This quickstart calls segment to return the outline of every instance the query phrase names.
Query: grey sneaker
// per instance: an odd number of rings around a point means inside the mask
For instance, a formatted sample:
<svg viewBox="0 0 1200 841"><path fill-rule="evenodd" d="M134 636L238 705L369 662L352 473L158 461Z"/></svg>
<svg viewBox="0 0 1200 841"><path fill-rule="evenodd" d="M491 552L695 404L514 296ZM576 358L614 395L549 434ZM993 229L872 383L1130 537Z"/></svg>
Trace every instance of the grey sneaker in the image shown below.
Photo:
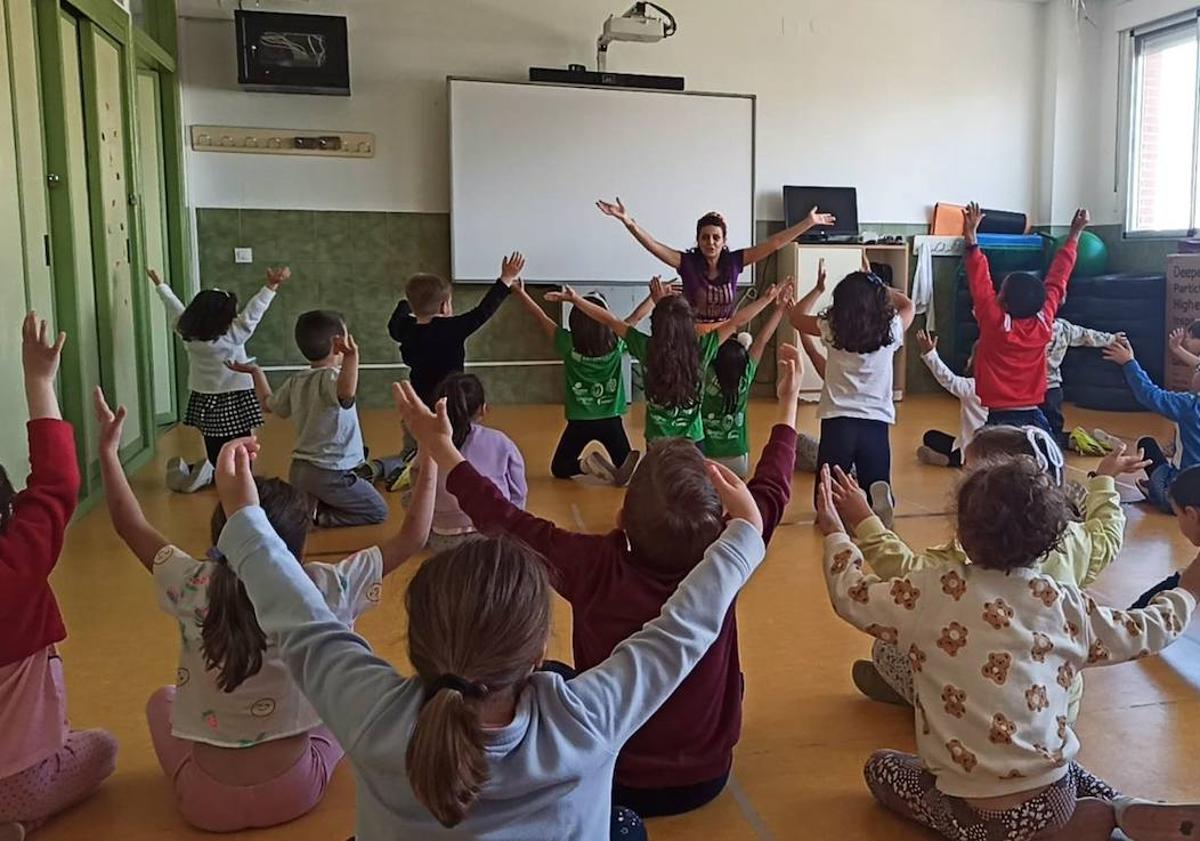
<svg viewBox="0 0 1200 841"><path fill-rule="evenodd" d="M868 495L872 509L882 522L886 528L890 529L894 526L895 504L895 499L889 484L884 481L878 481L871 484Z"/></svg>
<svg viewBox="0 0 1200 841"><path fill-rule="evenodd" d="M911 706L906 699L890 686L882 676L873 662L868 660L857 660L852 666L852 679L855 686L865 697L875 701L900 706Z"/></svg>
<svg viewBox="0 0 1200 841"><path fill-rule="evenodd" d="M819 442L817 438L800 432L797 437L795 466L797 470L809 473L816 473Z"/></svg>
<svg viewBox="0 0 1200 841"><path fill-rule="evenodd" d="M176 492L181 492L181 489L189 478L190 470L183 458L176 457L169 460L166 467L165 482L169 489Z"/></svg>
<svg viewBox="0 0 1200 841"><path fill-rule="evenodd" d="M176 485L171 485L169 477L168 483L172 490L180 493L189 494L195 493L209 487L213 482L214 472L213 467L208 461L204 460L188 467L187 472Z"/></svg>
<svg viewBox="0 0 1200 841"><path fill-rule="evenodd" d="M623 487L627 486L635 471L641 457L640 451L635 450L631 450L620 467L615 470L613 481L617 487Z"/></svg>
<svg viewBox="0 0 1200 841"><path fill-rule="evenodd" d="M950 462L949 457L927 446L923 445L918 447L916 453L918 461L923 464L942 467L948 467Z"/></svg>
<svg viewBox="0 0 1200 841"><path fill-rule="evenodd" d="M617 469L605 455L599 452L592 452L582 459L581 468L585 474L601 480L606 483L617 485Z"/></svg>

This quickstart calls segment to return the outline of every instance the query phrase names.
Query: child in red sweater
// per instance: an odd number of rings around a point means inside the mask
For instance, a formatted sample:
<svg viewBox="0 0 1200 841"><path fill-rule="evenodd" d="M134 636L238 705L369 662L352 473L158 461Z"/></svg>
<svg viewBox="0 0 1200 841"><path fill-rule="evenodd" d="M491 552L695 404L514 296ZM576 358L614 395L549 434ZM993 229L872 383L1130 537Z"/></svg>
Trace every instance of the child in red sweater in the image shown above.
<svg viewBox="0 0 1200 841"><path fill-rule="evenodd" d="M604 535L572 533L517 508L474 470L453 445L444 405L439 405L437 417L428 411L407 384L396 387L397 401L411 434L447 475L446 486L483 534L515 536L538 552L551 567L554 587L572 605L574 668L582 672L608 659L614 648L660 614L664 604L724 529L721 503L705 471L705 461L694 444L681 438L653 441L630 482L617 528ZM737 644L736 615L731 607L717 640L671 697L625 745L616 764L613 802L648 817L686 812L706 804L724 789L732 764L732 752L740 734L743 687ZM748 486L762 514L764 540L769 541L788 504L795 457L795 424L800 365L795 347L783 346L780 351L779 417Z"/></svg>
<svg viewBox="0 0 1200 841"><path fill-rule="evenodd" d="M964 211L964 236L967 246L964 262L980 335L975 351L976 393L988 412L987 425L1038 426L1051 433L1050 425L1041 409L1047 385L1046 348L1052 338L1055 315L1066 295L1067 284L1075 264L1079 237L1090 222L1088 210L1078 209L1073 219L1068 240L1056 255L1043 281L1034 275L1024 272L1013 272L1006 276L997 292L992 281L988 261L978 245L977 232L984 215L977 203L972 202Z"/></svg>
<svg viewBox="0 0 1200 841"><path fill-rule="evenodd" d="M31 471L25 490L15 496L7 476L0 467L0 624L6 629L0 639L0 808L0 841L20 841L52 816L92 794L114 770L117 744L111 735L102 730L72 731L67 724L62 664L55 647L67 634L48 579L63 547L64 533L76 506L80 483L72 426L62 420L54 385L65 335L60 334L53 346L46 341L47 323L31 313L24 319L22 358L29 419L28 434Z"/></svg>

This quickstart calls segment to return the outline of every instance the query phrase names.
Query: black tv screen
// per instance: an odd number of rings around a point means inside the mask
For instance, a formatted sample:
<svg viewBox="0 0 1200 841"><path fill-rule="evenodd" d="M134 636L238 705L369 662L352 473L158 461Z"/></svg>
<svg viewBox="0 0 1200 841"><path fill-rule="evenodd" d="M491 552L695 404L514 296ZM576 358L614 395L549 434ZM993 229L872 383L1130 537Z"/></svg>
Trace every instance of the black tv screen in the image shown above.
<svg viewBox="0 0 1200 841"><path fill-rule="evenodd" d="M859 230L856 187L843 187L785 186L783 190L786 227L791 227L804 219L814 206L821 212L834 214L836 218L835 226L810 229L801 239L808 240L817 240L829 237L849 237L859 235Z"/></svg>
<svg viewBox="0 0 1200 841"><path fill-rule="evenodd" d="M350 96L349 55L346 17L337 16L249 11L235 10L235 23L239 61L238 82L249 90L275 92Z"/></svg>

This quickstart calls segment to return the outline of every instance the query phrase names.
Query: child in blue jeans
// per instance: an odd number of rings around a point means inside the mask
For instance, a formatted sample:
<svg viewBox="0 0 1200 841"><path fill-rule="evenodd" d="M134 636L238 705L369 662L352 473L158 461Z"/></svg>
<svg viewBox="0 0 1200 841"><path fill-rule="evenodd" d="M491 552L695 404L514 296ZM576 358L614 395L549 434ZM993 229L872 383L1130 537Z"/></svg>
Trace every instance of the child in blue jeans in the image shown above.
<svg viewBox="0 0 1200 841"><path fill-rule="evenodd" d="M1196 394L1200 381L1200 377L1193 378L1191 392L1170 392L1154 384L1135 358L1133 349L1127 338L1120 337L1104 350L1105 358L1122 366L1125 379L1138 402L1143 407L1177 423L1181 446L1178 466L1167 460L1156 440L1148 436L1139 439L1138 447L1152 463L1147 469L1147 478L1136 483L1147 499L1166 513L1175 513L1168 491L1175 478L1183 471L1200 463L1200 396Z"/></svg>

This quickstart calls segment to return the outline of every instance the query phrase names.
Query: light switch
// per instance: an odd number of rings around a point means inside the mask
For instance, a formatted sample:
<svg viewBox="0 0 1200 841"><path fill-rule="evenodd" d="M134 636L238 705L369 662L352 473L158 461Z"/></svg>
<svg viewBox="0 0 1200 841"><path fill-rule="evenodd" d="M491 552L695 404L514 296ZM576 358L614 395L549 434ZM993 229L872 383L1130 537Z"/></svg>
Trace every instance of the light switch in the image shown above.
<svg viewBox="0 0 1200 841"><path fill-rule="evenodd" d="M249 264L253 262L253 252L252 248L242 248L234 248L234 261L238 264Z"/></svg>

